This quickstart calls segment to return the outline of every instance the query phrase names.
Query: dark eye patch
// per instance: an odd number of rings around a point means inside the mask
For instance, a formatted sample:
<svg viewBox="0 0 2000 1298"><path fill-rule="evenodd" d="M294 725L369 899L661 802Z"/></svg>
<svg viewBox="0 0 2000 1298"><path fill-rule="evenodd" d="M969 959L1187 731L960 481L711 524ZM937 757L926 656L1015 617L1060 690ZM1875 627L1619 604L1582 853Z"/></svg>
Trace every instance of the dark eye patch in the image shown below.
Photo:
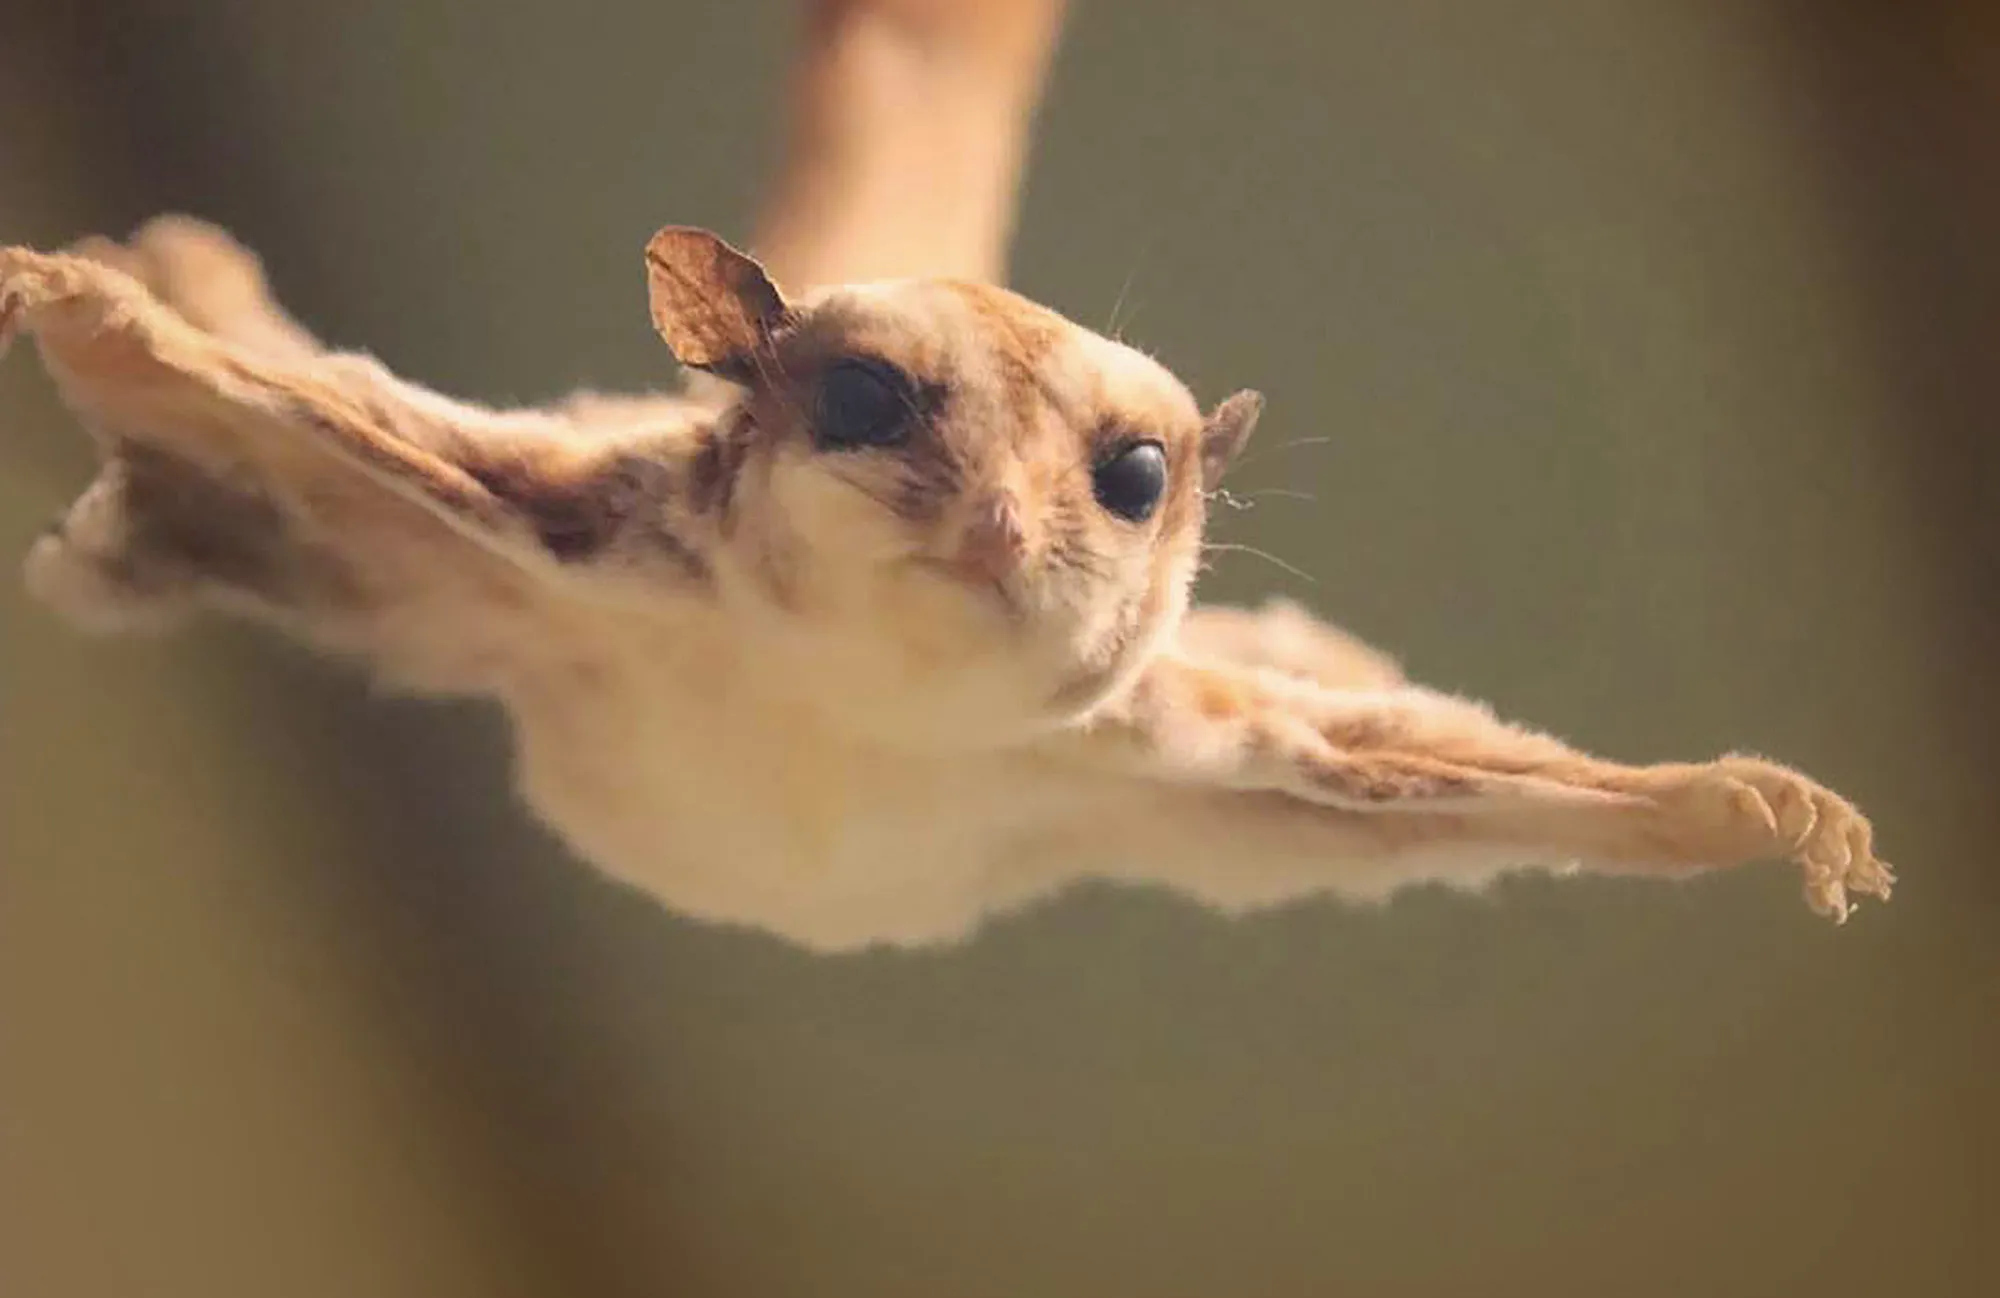
<svg viewBox="0 0 2000 1298"><path fill-rule="evenodd" d="M1164 448L1156 440L1125 443L1097 462L1092 471L1093 494L1100 506L1113 515L1134 523L1143 523L1153 515L1166 491L1168 472Z"/></svg>
<svg viewBox="0 0 2000 1298"><path fill-rule="evenodd" d="M837 451L900 446L908 440L916 415L914 386L908 376L894 365L876 359L851 357L835 361L822 373L815 396L813 416L813 441L820 450Z"/></svg>

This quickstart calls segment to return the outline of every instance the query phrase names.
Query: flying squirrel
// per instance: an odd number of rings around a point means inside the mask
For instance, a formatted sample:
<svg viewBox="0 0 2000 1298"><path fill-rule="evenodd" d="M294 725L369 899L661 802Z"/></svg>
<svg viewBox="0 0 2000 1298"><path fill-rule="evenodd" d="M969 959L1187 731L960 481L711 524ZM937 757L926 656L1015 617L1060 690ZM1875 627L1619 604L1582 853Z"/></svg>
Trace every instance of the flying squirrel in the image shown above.
<svg viewBox="0 0 2000 1298"><path fill-rule="evenodd" d="M1209 503L1258 421L1264 399L1247 390L1205 407L1159 362L1004 288L970 279L913 278L818 286L789 297L758 261L710 231L669 225L644 247L651 322L676 360L703 378L684 394L578 394L542 407L496 410L419 387L364 353L328 349L272 299L259 260L216 226L170 215L118 242L94 237L61 252L0 248L0 338L31 334L62 397L100 449L100 476L29 551L24 576L33 595L84 629L164 629L197 609L258 622L401 690L493 699L509 719L517 796L583 860L684 915L765 930L814 950L943 945L1087 877L1166 887L1224 912L1246 912L1318 893L1377 900L1420 882L1476 889L1513 870L1584 871L1673 879L1760 860L1790 860L1814 910L1844 921L1855 893L1887 898L1893 878L1859 810L1793 768L1750 755L1660 765L1622 765L1497 717L1487 705L1408 682L1393 659L1285 601L1255 609L1191 604Z"/></svg>

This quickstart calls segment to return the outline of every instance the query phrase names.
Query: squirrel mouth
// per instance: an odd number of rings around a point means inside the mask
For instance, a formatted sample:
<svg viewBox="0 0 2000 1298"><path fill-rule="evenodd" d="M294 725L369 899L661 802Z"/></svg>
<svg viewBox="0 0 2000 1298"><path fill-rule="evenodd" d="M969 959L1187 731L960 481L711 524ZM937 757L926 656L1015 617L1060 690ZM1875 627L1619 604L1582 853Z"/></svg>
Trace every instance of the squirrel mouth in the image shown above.
<svg viewBox="0 0 2000 1298"><path fill-rule="evenodd" d="M992 600L1007 616L1010 621L1020 621L1025 613L1025 607L1009 575L995 571L993 565L969 558L949 558L917 557L910 561L914 566L945 578L952 584Z"/></svg>

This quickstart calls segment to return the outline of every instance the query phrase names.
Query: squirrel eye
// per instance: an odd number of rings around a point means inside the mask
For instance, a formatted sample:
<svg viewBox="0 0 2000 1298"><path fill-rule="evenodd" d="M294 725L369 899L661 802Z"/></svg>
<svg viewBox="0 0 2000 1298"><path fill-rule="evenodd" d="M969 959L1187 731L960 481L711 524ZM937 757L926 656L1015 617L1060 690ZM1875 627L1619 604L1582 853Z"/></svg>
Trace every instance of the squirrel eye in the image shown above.
<svg viewBox="0 0 2000 1298"><path fill-rule="evenodd" d="M1139 523L1151 518L1165 491L1168 474L1164 450L1158 442L1142 441L1124 446L1094 467L1092 475L1093 491L1097 502L1109 512L1128 521Z"/></svg>
<svg viewBox="0 0 2000 1298"><path fill-rule="evenodd" d="M907 441L914 410L909 381L899 370L885 363L866 359L844 359L829 367L820 379L815 404L813 433L815 445L823 450L848 450L869 447L892 447Z"/></svg>

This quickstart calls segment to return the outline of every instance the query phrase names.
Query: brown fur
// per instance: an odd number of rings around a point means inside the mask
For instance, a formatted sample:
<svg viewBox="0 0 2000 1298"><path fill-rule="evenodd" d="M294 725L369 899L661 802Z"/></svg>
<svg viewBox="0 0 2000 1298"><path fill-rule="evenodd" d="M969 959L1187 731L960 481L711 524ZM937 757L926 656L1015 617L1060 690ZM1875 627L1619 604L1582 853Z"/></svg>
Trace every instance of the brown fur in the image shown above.
<svg viewBox="0 0 2000 1298"><path fill-rule="evenodd" d="M1206 501L1255 426L1262 401L1246 392L1203 412L1163 368L999 287L1026 125L1064 7L1061 0L831 0L813 5L779 175L757 224L762 263L703 232L673 226L648 248L650 306L664 342L699 373L677 394L578 393L545 409L493 411L408 384L366 355L331 351L271 298L258 259L219 229L185 217L156 218L122 242L92 237L63 255L0 249L0 334L28 332L105 460L98 478L28 555L32 591L74 621L107 630L163 626L199 608L252 618L416 689L490 696L510 719L523 801L590 862L688 914L764 928L818 949L947 941L1085 876L1163 885L1232 912L1325 892L1375 899L1422 881L1472 888L1510 870L1579 868L1670 878L1769 857L1795 862L1813 908L1844 919L1857 892L1887 897L1892 879L1855 807L1796 771L1753 757L1635 767L1605 760L1408 682L1392 659L1294 605L1189 608ZM845 456L814 449L812 392L821 367L844 353L888 359L918 381L920 416L906 446ZM1091 464L1134 435L1165 447L1171 486L1156 515L1138 524L1108 516L1091 497Z"/></svg>
<svg viewBox="0 0 2000 1298"><path fill-rule="evenodd" d="M1391 662L1296 608L1186 610L1212 482L1255 421L1249 398L1205 414L1156 363L1000 289L932 281L828 289L791 302L743 254L676 235L695 270L654 299L663 333L745 378L733 403L619 407L613 399L499 413L425 393L359 355L300 351L279 307L241 290L253 268L215 259L227 236L200 229L198 250L255 320L165 304L146 285L199 285L199 277L126 274L103 257L0 251L0 311L35 337L66 398L101 434L107 473L30 558L30 583L55 606L101 623L173 600L254 616L423 688L493 695L516 723L527 802L597 864L694 913L758 924L816 946L948 939L989 913L1090 873L1151 878L1232 909L1328 889L1365 897L1431 878L1468 886L1525 863L1673 875L1774 855L1798 861L1815 908L1844 918L1853 892L1889 892L1867 822L1848 802L1784 767L1752 757L1638 768L1605 761L1403 681ZM832 358L861 351L904 366L923 394L906 447L824 453L813 446L814 383ZM1140 524L1109 516L1092 500L1091 467L1107 445L1137 435L1166 447L1171 486L1156 515ZM134 244L139 268L200 228L184 223Z"/></svg>

